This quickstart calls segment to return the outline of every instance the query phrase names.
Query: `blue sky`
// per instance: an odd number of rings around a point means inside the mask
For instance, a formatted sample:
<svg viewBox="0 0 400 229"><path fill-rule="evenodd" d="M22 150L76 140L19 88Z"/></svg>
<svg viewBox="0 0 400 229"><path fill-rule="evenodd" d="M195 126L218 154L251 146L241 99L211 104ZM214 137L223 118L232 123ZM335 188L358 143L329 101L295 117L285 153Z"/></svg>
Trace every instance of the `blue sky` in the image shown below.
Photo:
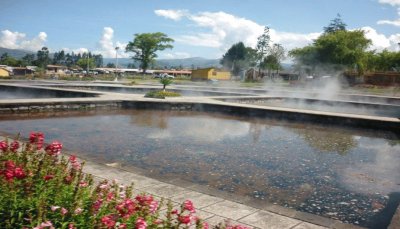
<svg viewBox="0 0 400 229"><path fill-rule="evenodd" d="M52 0L1 0L2 11L0 15L0 47L36 50L43 46L49 47L51 51L65 50L78 52L89 51L100 53L107 57L115 56L114 46L123 46L133 39L133 34L147 32L163 32L175 39L174 49L158 53L160 58L175 58L192 57L219 58L234 42L243 41L246 45L253 46L265 25L270 26L273 42L282 44L288 50L308 44L320 34L323 28L340 12L349 29L364 29L374 44L372 48L379 50L385 49L398 50L397 44L400 40L400 0L144 0L109 1L95 0L70 0L66 1ZM119 56L130 56L121 50Z"/></svg>

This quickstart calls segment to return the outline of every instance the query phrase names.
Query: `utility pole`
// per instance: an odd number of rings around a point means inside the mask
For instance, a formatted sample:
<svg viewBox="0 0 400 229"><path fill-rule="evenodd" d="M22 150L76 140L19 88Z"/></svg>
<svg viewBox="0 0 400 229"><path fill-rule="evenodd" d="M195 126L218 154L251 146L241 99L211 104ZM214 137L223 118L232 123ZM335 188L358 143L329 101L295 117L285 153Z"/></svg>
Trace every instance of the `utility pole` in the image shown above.
<svg viewBox="0 0 400 229"><path fill-rule="evenodd" d="M115 46L116 56L116 61L115 70L116 76L117 78L117 74L118 62L118 50L121 48L117 46L116 48Z"/></svg>

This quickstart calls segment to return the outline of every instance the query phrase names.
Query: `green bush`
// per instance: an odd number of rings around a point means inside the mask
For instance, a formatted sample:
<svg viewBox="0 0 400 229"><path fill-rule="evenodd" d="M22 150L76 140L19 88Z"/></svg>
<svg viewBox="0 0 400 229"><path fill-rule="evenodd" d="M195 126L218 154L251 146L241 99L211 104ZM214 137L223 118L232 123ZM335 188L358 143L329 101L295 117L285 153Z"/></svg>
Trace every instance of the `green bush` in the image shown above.
<svg viewBox="0 0 400 229"><path fill-rule="evenodd" d="M160 98L165 99L165 97L177 97L181 96L181 94L176 92L168 91L151 91L147 93L146 92L145 97L152 98Z"/></svg>

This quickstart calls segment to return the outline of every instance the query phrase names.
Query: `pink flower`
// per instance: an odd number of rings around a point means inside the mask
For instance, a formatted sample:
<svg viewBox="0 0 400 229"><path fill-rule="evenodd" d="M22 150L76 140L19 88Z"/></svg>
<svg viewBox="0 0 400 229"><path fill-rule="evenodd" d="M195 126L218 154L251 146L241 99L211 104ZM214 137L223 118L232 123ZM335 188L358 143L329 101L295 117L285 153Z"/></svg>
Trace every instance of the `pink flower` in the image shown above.
<svg viewBox="0 0 400 229"><path fill-rule="evenodd" d="M74 213L78 215L81 213L82 213L83 209L82 208L79 208L75 209Z"/></svg>
<svg viewBox="0 0 400 229"><path fill-rule="evenodd" d="M60 142L56 141L53 142L45 148L45 151L51 156L55 156L60 154L61 152L61 150L63 146Z"/></svg>
<svg viewBox="0 0 400 229"><path fill-rule="evenodd" d="M189 223L190 225L191 220L191 216L189 215L185 215L187 216L179 216L178 219L180 223L188 225Z"/></svg>
<svg viewBox="0 0 400 229"><path fill-rule="evenodd" d="M147 225L146 221L145 221L143 218L139 217L136 222L135 227L136 225L136 229L146 229Z"/></svg>
<svg viewBox="0 0 400 229"><path fill-rule="evenodd" d="M54 229L53 225L52 225L51 221L45 221L47 222L42 222L39 226L34 228L35 229L43 229L49 227L47 228Z"/></svg>
<svg viewBox="0 0 400 229"><path fill-rule="evenodd" d="M20 145L18 141L14 141L10 144L10 148L12 152L17 152L18 148L19 150Z"/></svg>
<svg viewBox="0 0 400 229"><path fill-rule="evenodd" d="M126 229L127 227L127 225L123 223L124 224L120 224L118 227L118 229Z"/></svg>
<svg viewBox="0 0 400 229"><path fill-rule="evenodd" d="M103 202L103 200L101 199L99 199L95 201L93 205L93 208L96 213L100 208Z"/></svg>
<svg viewBox="0 0 400 229"><path fill-rule="evenodd" d="M107 195L107 196L106 200L109 201L113 200L114 199L114 195L116 195L112 192L109 192Z"/></svg>
<svg viewBox="0 0 400 229"><path fill-rule="evenodd" d="M9 146L8 145L7 141L3 141L5 140L1 141L0 142L0 150L4 151L3 152L7 151Z"/></svg>
<svg viewBox="0 0 400 229"><path fill-rule="evenodd" d="M21 167L16 167L14 171L14 176L19 179L22 179L26 177L26 175L24 171Z"/></svg>
<svg viewBox="0 0 400 229"><path fill-rule="evenodd" d="M118 204L117 203L116 209L119 213L121 217L125 218L129 218L135 211L136 209L136 205L134 201L130 199L127 199L122 202Z"/></svg>
<svg viewBox="0 0 400 229"><path fill-rule="evenodd" d="M203 222L203 229L209 229L209 224L207 222Z"/></svg>
<svg viewBox="0 0 400 229"><path fill-rule="evenodd" d="M67 214L68 212L68 210L64 208L61 208L61 215L63 215L63 216Z"/></svg>
<svg viewBox="0 0 400 229"><path fill-rule="evenodd" d="M79 184L80 187L87 187L88 185L88 183L86 182L81 181Z"/></svg>
<svg viewBox="0 0 400 229"><path fill-rule="evenodd" d="M53 212L60 208L59 206L51 206L51 209Z"/></svg>
<svg viewBox="0 0 400 229"><path fill-rule="evenodd" d="M76 162L76 156L74 155L70 155L69 160L72 164L73 163Z"/></svg>
<svg viewBox="0 0 400 229"><path fill-rule="evenodd" d="M184 201L183 205L183 209L189 211L191 213L195 213L195 209L192 201L188 200Z"/></svg>
<svg viewBox="0 0 400 229"><path fill-rule="evenodd" d="M112 228L114 227L116 223L114 218L116 218L112 215L107 215L103 217L102 217L101 221L103 224L104 225L108 228Z"/></svg>
<svg viewBox="0 0 400 229"><path fill-rule="evenodd" d="M78 229L73 225L75 224L71 223L68 225L68 229Z"/></svg>
<svg viewBox="0 0 400 229"><path fill-rule="evenodd" d="M148 206L149 206L149 209L150 213L155 213L158 208L159 203L157 201L154 201L150 202Z"/></svg>
<svg viewBox="0 0 400 229"><path fill-rule="evenodd" d="M44 134L40 132L31 132L30 135L29 140L31 144L36 144L36 146L38 150L42 149L44 141Z"/></svg>

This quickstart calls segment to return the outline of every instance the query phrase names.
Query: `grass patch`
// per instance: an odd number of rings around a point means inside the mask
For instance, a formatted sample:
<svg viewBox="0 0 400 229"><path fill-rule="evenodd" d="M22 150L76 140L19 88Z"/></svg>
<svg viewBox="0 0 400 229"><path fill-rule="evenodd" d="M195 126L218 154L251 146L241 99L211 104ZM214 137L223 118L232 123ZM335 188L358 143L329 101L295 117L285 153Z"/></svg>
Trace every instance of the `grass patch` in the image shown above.
<svg viewBox="0 0 400 229"><path fill-rule="evenodd" d="M145 97L152 98L158 98L165 99L165 97L177 97L181 96L181 94L176 92L168 91L164 91L160 90L162 91L151 91L145 94Z"/></svg>

